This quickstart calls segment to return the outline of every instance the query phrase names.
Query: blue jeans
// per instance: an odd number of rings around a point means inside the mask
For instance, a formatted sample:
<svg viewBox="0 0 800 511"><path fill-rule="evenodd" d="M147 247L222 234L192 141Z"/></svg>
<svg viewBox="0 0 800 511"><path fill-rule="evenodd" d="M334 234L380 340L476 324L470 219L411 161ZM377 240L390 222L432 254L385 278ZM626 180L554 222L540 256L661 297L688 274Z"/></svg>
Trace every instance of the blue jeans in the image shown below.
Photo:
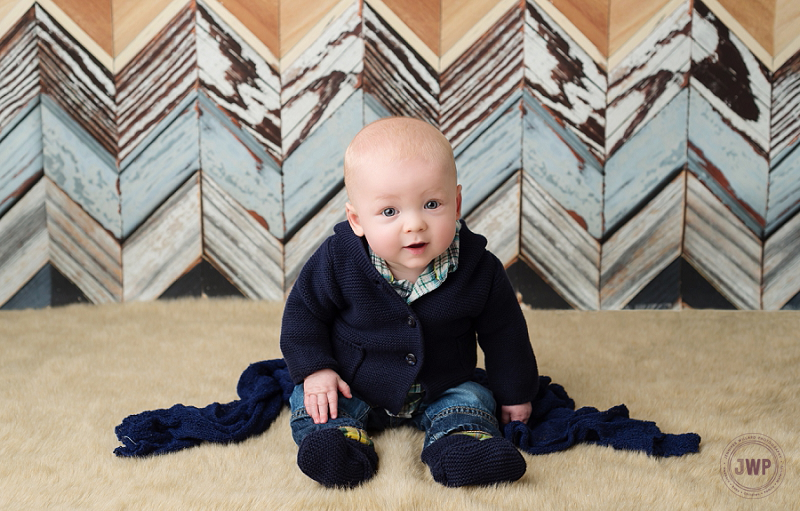
<svg viewBox="0 0 800 511"><path fill-rule="evenodd" d="M495 401L490 390L476 382L467 382L447 390L430 403L423 402L410 419L391 416L385 410L372 407L354 394L352 398L346 398L340 394L338 402L338 417L323 424L314 424L313 420L306 412L304 405L304 393L302 383L296 386L290 399L292 414L290 421L294 441L299 445L303 438L314 431L335 427L354 427L368 431L377 431L402 425L412 425L425 432L424 448L453 431L478 431L501 437L495 413Z"/></svg>

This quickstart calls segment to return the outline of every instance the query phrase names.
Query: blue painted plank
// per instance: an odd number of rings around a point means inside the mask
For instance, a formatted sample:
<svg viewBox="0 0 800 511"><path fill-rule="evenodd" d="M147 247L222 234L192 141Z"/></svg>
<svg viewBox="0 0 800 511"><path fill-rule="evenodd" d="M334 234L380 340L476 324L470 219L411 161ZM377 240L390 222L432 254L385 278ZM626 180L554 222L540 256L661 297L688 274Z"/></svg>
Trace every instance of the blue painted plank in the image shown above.
<svg viewBox="0 0 800 511"><path fill-rule="evenodd" d="M22 111L12 123L7 126L0 138L0 217L33 185L35 180L42 174L43 162L41 109L37 100Z"/></svg>
<svg viewBox="0 0 800 511"><path fill-rule="evenodd" d="M758 236L763 235L766 215L769 164L765 154L753 148L755 143L742 135L742 131L731 128L731 124L736 125L736 119L726 120L693 86L690 91L689 122L689 168L714 194L718 198Z"/></svg>
<svg viewBox="0 0 800 511"><path fill-rule="evenodd" d="M800 211L800 140L794 146L792 151L787 153L770 172L769 195L766 232L769 235L788 218Z"/></svg>
<svg viewBox="0 0 800 511"><path fill-rule="evenodd" d="M248 131L240 128L209 99L201 93L200 98L200 154L203 171L214 178L215 182L226 191L247 210L261 218L272 235L281 239L284 234L282 210L282 189L280 169L263 145L256 140Z"/></svg>
<svg viewBox="0 0 800 511"><path fill-rule="evenodd" d="M81 205L84 210L118 239L121 234L119 180L114 157L63 110L47 96L42 96L43 156L44 174L49 177L74 201Z"/></svg>
<svg viewBox="0 0 800 511"><path fill-rule="evenodd" d="M466 217L516 171L522 167L522 122L520 108L520 96L515 94L474 130L472 134L459 145L455 156L459 182L462 186L462 216Z"/></svg>
<svg viewBox="0 0 800 511"><path fill-rule="evenodd" d="M687 160L687 142L688 90L684 89L660 112L635 135L630 139L605 163L605 190L604 205L605 233L616 228L618 223L640 206L642 202L674 173L682 169Z"/></svg>
<svg viewBox="0 0 800 511"><path fill-rule="evenodd" d="M563 128L526 90L525 101L523 148L523 165L525 173L531 177L566 210L576 219L590 235L598 240L602 235L602 202L603 178L602 167L588 147L570 130Z"/></svg>
<svg viewBox="0 0 800 511"><path fill-rule="evenodd" d="M363 126L364 107L363 94L359 89L325 121L285 160L283 165L284 181L284 209L287 238L299 229L306 218L322 206L324 201L340 187L343 180L343 163L344 153L351 140Z"/></svg>
<svg viewBox="0 0 800 511"><path fill-rule="evenodd" d="M200 169L199 120L196 104L192 104L181 112L169 125L152 130L158 135L128 166L120 175L122 230L122 235L125 239L136 230L145 220L154 211L195 172ZM168 116L163 122L171 120Z"/></svg>

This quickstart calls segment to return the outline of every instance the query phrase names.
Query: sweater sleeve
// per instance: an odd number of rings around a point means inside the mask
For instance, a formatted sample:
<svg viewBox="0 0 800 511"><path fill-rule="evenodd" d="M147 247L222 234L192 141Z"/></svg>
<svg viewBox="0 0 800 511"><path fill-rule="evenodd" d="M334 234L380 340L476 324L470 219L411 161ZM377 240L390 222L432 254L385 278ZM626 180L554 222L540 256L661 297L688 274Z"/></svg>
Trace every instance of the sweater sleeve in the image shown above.
<svg viewBox="0 0 800 511"><path fill-rule="evenodd" d="M294 384L299 384L309 375L321 369L332 369L339 372L338 364L333 355L330 338L332 325L337 312L342 305L342 299L332 270L333 266L330 255L331 242L329 238L309 259L301 271L287 299L283 315L280 338L280 347Z"/></svg>
<svg viewBox="0 0 800 511"><path fill-rule="evenodd" d="M494 272L491 288L487 297L485 309L475 322L478 341L484 353L489 386L495 395L498 405L511 405L525 403L533 400L538 390L538 370L536 360L531 346L526 322L513 289L502 264L493 254L487 252Z"/></svg>

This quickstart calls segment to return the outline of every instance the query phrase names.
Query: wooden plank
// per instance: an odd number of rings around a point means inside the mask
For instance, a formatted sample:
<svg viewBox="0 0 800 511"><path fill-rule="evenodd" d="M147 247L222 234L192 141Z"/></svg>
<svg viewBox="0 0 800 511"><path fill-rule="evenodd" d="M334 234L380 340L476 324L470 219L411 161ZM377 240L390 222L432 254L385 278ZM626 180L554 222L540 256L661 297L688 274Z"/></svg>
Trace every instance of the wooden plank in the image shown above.
<svg viewBox="0 0 800 511"><path fill-rule="evenodd" d="M3 241L0 245L0 304L4 304L35 275L48 262L48 238L46 222L46 182L40 179L0 220L0 237Z"/></svg>
<svg viewBox="0 0 800 511"><path fill-rule="evenodd" d="M109 55L113 54L112 21L111 0L53 0L64 12L70 18L79 26Z"/></svg>
<svg viewBox="0 0 800 511"><path fill-rule="evenodd" d="M599 306L599 291L600 245L535 181L524 172L522 176L521 233L520 252L561 296L575 308L583 310L597 310Z"/></svg>
<svg viewBox="0 0 800 511"><path fill-rule="evenodd" d="M684 219L685 173L681 173L670 182L645 207L603 244L601 255L600 294L600 309L618 310L623 308L656 277L681 255Z"/></svg>
<svg viewBox="0 0 800 511"><path fill-rule="evenodd" d="M800 51L773 74L773 89L771 106L770 149L770 161L776 163L783 159L800 141L800 116L796 115L800 109Z"/></svg>
<svg viewBox="0 0 800 511"><path fill-rule="evenodd" d="M47 226L50 239L50 258L53 266L72 282L94 303L120 302L122 298L122 287L121 248L116 239L88 214L53 182L45 177L47 184Z"/></svg>
<svg viewBox="0 0 800 511"><path fill-rule="evenodd" d="M236 200L254 218L276 238L284 238L284 229L281 169L258 141L251 136L249 131L242 129L204 95L200 95L200 156L204 175L213 177L216 183Z"/></svg>
<svg viewBox="0 0 800 511"><path fill-rule="evenodd" d="M742 124L735 115L726 118L706 99L708 95L700 93L692 77L692 87L690 91L689 118L689 169L755 233L760 236L764 233L768 192L769 166L767 154L741 130L735 128Z"/></svg>
<svg viewBox="0 0 800 511"><path fill-rule="evenodd" d="M203 7L203 3L198 3L196 32L197 42L197 60L201 90L217 104L235 122L247 131L270 155L277 165L281 162L280 109L280 78L277 72L215 13Z"/></svg>
<svg viewBox="0 0 800 511"><path fill-rule="evenodd" d="M476 129L470 138L464 141L455 151L455 157L459 180L463 187L462 215L468 215L514 173L522 167L522 136L521 101L518 97L511 97Z"/></svg>
<svg viewBox="0 0 800 511"><path fill-rule="evenodd" d="M481 23L484 17L500 4L504 4L503 14L511 7L507 1L501 0L477 0L466 2L455 0L441 0L441 34L440 51L442 55L447 53L480 22L483 26L481 32L488 28L497 20L493 20L485 24ZM518 1L513 0L514 5L518 11L521 5Z"/></svg>
<svg viewBox="0 0 800 511"><path fill-rule="evenodd" d="M14 123L8 125L0 137L0 217L36 183L42 175L43 168L42 125L41 107L37 106L21 111Z"/></svg>
<svg viewBox="0 0 800 511"><path fill-rule="evenodd" d="M172 115L186 97L196 90L197 76L197 53L195 31L195 14L191 2L177 14L129 63L118 72L115 78L117 90L116 102L117 114L117 127L119 134L119 149L116 159L122 172L136 156L149 142L155 128L162 125L165 119Z"/></svg>
<svg viewBox="0 0 800 511"><path fill-rule="evenodd" d="M774 52L775 57L773 69L777 69L783 66L783 64L797 54L800 49L800 3L795 0L775 0L775 22L774 39L775 41Z"/></svg>
<svg viewBox="0 0 800 511"><path fill-rule="evenodd" d="M386 115L402 115L418 118L437 126L439 121L439 76L435 69L421 56L379 15L366 3L362 11L365 48L363 79L362 89L372 100L380 104Z"/></svg>
<svg viewBox="0 0 800 511"><path fill-rule="evenodd" d="M776 0L717 0L727 11L734 18L753 36L758 43L772 55L775 55L774 30L776 23Z"/></svg>
<svg viewBox="0 0 800 511"><path fill-rule="evenodd" d="M766 234L770 235L785 221L800 210L800 152L797 148L800 143L794 145L795 150L791 152L771 168L769 176L769 192L768 207L766 219Z"/></svg>
<svg viewBox="0 0 800 511"><path fill-rule="evenodd" d="M120 175L119 182L121 202L122 237L126 238L143 223L151 213L195 172L200 169L200 148L199 117L195 101L187 96L184 107L174 119L168 118L153 129L154 136L132 162Z"/></svg>
<svg viewBox="0 0 800 511"><path fill-rule="evenodd" d="M316 211L343 185L343 161L345 150L353 138L363 126L363 92L357 91L340 107L293 153L283 163L283 213L285 221L285 239L291 238Z"/></svg>
<svg viewBox="0 0 800 511"><path fill-rule="evenodd" d="M213 180L204 174L202 180L203 222L203 238L206 255L246 297L253 299L283 300L283 248L280 242L266 230L256 218Z"/></svg>
<svg viewBox="0 0 800 511"><path fill-rule="evenodd" d="M458 147L489 117L505 104L513 96L519 97L523 80L523 56L524 42L522 30L523 25L522 12L518 6L514 6L502 17L460 57L441 74L440 127L454 147Z"/></svg>
<svg viewBox="0 0 800 511"><path fill-rule="evenodd" d="M671 0L609 0L608 29L608 54L612 55L634 36L641 26L645 24L665 6Z"/></svg>
<svg viewBox="0 0 800 511"><path fill-rule="evenodd" d="M121 237L119 178L113 156L90 135L84 130L84 126L76 121L47 95L41 97L43 152L43 166L45 175L53 181L90 215L117 238Z"/></svg>
<svg viewBox="0 0 800 511"><path fill-rule="evenodd" d="M606 73L584 49L546 13L536 5L529 2L527 6L524 32L525 80L535 98L572 129L590 149L595 159L601 163L605 161L605 117L607 82Z"/></svg>
<svg viewBox="0 0 800 511"><path fill-rule="evenodd" d="M281 54L281 29L287 30L289 26L281 26L280 0L224 0L224 7L246 27L256 37L265 44L272 54L279 58ZM308 16L306 20L311 20L312 16L307 7L318 9L325 2L311 2L302 9L296 8L297 2L284 2L284 10L292 11L299 10L303 12ZM199 1L198 7L205 8L205 2Z"/></svg>
<svg viewBox="0 0 800 511"><path fill-rule="evenodd" d="M35 100L41 91L38 61L38 42L35 17L35 9L31 8L10 28L0 41L0 138L3 137L9 124L17 122L19 113L31 107L31 102Z"/></svg>
<svg viewBox="0 0 800 511"><path fill-rule="evenodd" d="M336 7L340 0L284 0L280 2L279 21L280 32L279 49L276 53L280 58L287 54L291 49L301 41L306 34L314 28L317 23L324 19L327 13Z"/></svg>
<svg viewBox="0 0 800 511"><path fill-rule="evenodd" d="M776 310L780 309L795 296L800 292L800 215L795 215L767 240L764 247L763 274L763 309L768 310Z"/></svg>
<svg viewBox="0 0 800 511"><path fill-rule="evenodd" d="M361 18L357 3L353 3L343 14L331 22L317 40L281 72L281 123L283 158L285 159L350 97L359 85L364 55L364 43L361 37Z"/></svg>
<svg viewBox="0 0 800 511"><path fill-rule="evenodd" d="M149 43L153 36L161 30L168 19L172 18L177 10L182 10L186 4L186 0L173 0L166 5L162 0L111 0L113 45L113 57L125 59L117 64L116 69L120 69L126 64L130 57L125 57L126 49L128 54L137 53L143 45ZM139 44L135 43L137 39L145 41ZM166 11L166 19L162 16Z"/></svg>
<svg viewBox="0 0 800 511"><path fill-rule="evenodd" d="M429 48L438 56L442 55L440 40L441 35L442 7L441 3L422 0L382 0L425 44Z"/></svg>
<svg viewBox="0 0 800 511"><path fill-rule="evenodd" d="M522 156L524 172L571 216L573 220L594 238L599 239L603 236L603 168L579 137L571 130L561 125L557 119L526 91L524 95L523 132Z"/></svg>
<svg viewBox="0 0 800 511"><path fill-rule="evenodd" d="M691 41L690 36L691 18L690 3L684 2L668 16L634 49L614 67L609 69L606 120L606 158L610 158L619 147L685 88L688 83L691 60Z"/></svg>
<svg viewBox="0 0 800 511"><path fill-rule="evenodd" d="M772 89L770 72L735 34L731 33L727 26L701 3L697 2L695 6L692 24L692 37L695 43L692 48L692 82L700 93L733 124L734 129L744 132L762 151L769 151L770 110Z"/></svg>
<svg viewBox="0 0 800 511"><path fill-rule="evenodd" d="M705 186L693 175L689 173L685 227L684 257L696 269L735 306L740 309L761 309L762 244L758 237Z"/></svg>
<svg viewBox="0 0 800 511"><path fill-rule="evenodd" d="M302 226L291 239L285 243L284 252L284 276L285 296L289 292L303 266L306 262L327 237L333 234L333 227L338 223L345 220L345 204L347 200L346 190L342 186L331 199L327 201L319 211Z"/></svg>
<svg viewBox="0 0 800 511"><path fill-rule="evenodd" d="M156 299L177 279L196 264L202 255L202 221L201 217L199 172L188 180L157 209L137 231L123 244L122 259L124 294L124 301L143 301Z"/></svg>
<svg viewBox="0 0 800 511"><path fill-rule="evenodd" d="M116 91L111 71L104 66L66 31L43 9L36 5L36 18L39 23L39 59L42 88L42 93L48 96L66 112L110 154L115 154L117 149L116 118L116 110L114 102Z"/></svg>
<svg viewBox="0 0 800 511"><path fill-rule="evenodd" d="M481 234L487 238L487 249L495 255L506 266L510 266L519 255L520 235L520 224L518 220L521 214L521 172L516 172L491 195L470 213L465 219L470 229L474 232Z"/></svg>
<svg viewBox="0 0 800 511"><path fill-rule="evenodd" d="M689 89L684 90L667 105L629 140L606 162L605 171L603 203L604 235L613 230L644 203L654 192L687 164L688 105Z"/></svg>
<svg viewBox="0 0 800 511"><path fill-rule="evenodd" d="M591 41L594 46L607 58L609 54L609 0L551 0L553 6L569 18L578 30Z"/></svg>
<svg viewBox="0 0 800 511"><path fill-rule="evenodd" d="M423 41L390 7L381 0L369 0L367 4L373 11L379 15L398 37L418 55L423 59L437 72L441 71L441 61L440 56Z"/></svg>

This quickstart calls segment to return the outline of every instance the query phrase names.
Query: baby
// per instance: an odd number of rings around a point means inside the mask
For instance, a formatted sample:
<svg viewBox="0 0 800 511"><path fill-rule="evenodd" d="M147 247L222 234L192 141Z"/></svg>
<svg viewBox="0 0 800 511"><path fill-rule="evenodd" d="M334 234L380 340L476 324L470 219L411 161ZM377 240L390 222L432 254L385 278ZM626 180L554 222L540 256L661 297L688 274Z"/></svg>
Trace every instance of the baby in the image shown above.
<svg viewBox="0 0 800 511"><path fill-rule="evenodd" d="M374 476L379 460L368 432L408 423L426 432L421 457L436 481L447 486L481 485L520 479L527 468L523 456L500 432L500 423L528 420L538 383L538 372L523 315L501 262L485 248L486 238L471 232L460 217L462 200L452 149L445 136L426 122L408 118L385 118L368 125L350 143L344 161L347 218L308 260L288 297L283 318L280 346L296 387L290 401L292 437L299 446L298 465L305 474L327 487L353 487ZM477 360L477 342L484 352L489 388L473 381Z"/></svg>

